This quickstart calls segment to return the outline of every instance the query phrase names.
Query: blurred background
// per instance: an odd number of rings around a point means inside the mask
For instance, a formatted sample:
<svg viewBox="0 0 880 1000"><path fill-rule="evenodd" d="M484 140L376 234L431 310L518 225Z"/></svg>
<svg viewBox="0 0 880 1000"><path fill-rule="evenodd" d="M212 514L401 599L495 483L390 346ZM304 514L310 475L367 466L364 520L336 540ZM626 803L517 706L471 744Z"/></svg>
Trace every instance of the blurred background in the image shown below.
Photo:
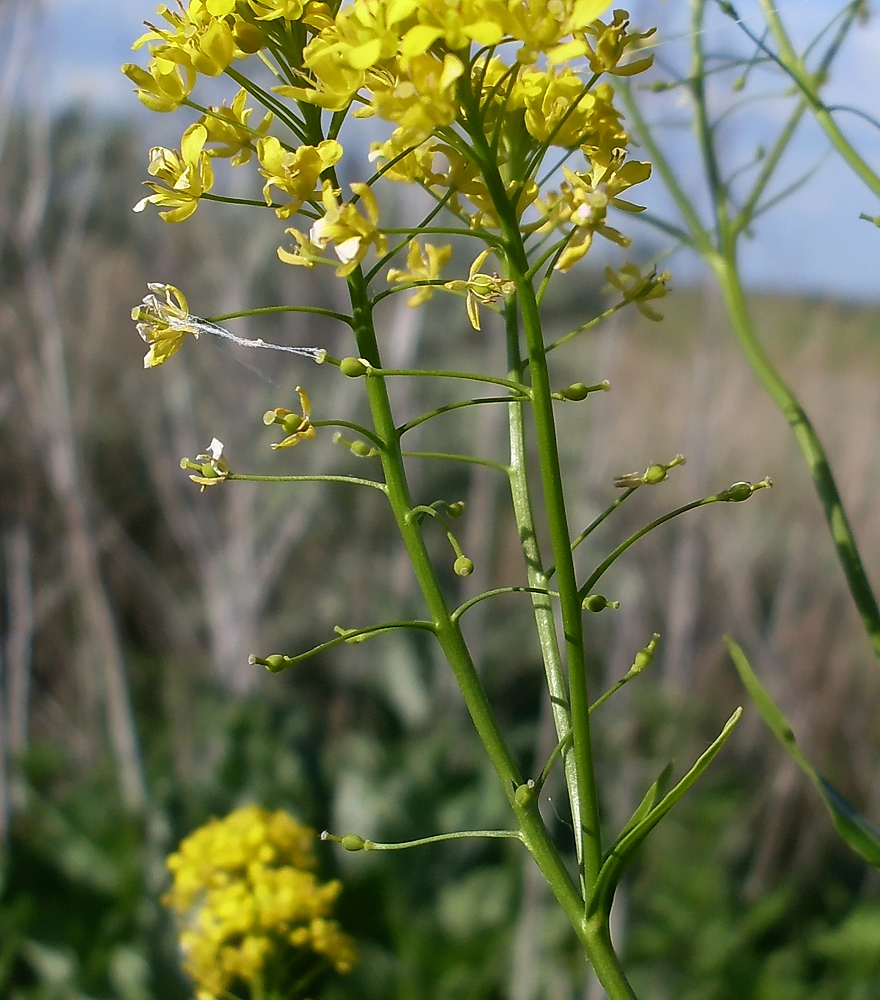
<svg viewBox="0 0 880 1000"><path fill-rule="evenodd" d="M176 145L190 118L145 113L118 68L153 7L138 0L4 0L0 5L0 967L0 995L21 1000L176 1000L192 994L179 969L173 926L158 901L168 882L163 859L198 824L247 802L287 809L314 826L392 842L460 828L505 827L508 813L447 668L425 637L402 633L339 648L275 677L247 665L248 653L300 652L346 627L423 614L408 564L380 496L331 484L264 487L241 483L200 493L177 465L219 437L236 472L364 472L369 466L321 434L295 451L272 454L262 412L295 404L295 385L308 388L315 418L364 418L361 384L294 358L190 341L168 366L146 372L130 312L152 280L177 284L200 316L284 302L343 308L341 283L278 263L283 225L271 214L206 203L181 227L133 213L151 144ZM800 454L733 343L719 298L700 265L630 220L634 260L661 257L674 276L661 325L627 311L553 355L557 380L611 381L613 391L558 410L575 531L614 500L613 477L684 452L688 463L659 488L638 492L579 553L585 570L652 517L739 480L772 476L776 487L744 504L706 507L651 534L609 573L603 591L622 608L589 618L593 691L621 677L654 631L663 635L653 666L595 716L609 833L620 827L669 758L681 773L745 696L719 642L726 631L739 640L791 719L807 755L867 816L880 817L880 677L848 595ZM649 1000L874 1000L880 993L880 896L877 877L839 843L815 796L748 707L743 725L700 785L652 836L621 893L614 926L639 996ZM344 879L339 916L363 954L357 970L321 994L334 1000L600 1000L566 925L527 858L506 843L472 841L377 856L322 850L323 874ZM876 229L857 215L879 211L808 124L790 154L812 178L758 227L743 259L763 340L822 434L870 572L880 559L880 378ZM467 627L484 681L526 773L536 773L554 744L528 605L513 595L471 611ZM504 479L490 468L412 463L416 500L466 500L460 538L477 571L457 580L442 536L434 550L453 600L524 580ZM382 317L382 347L388 365L497 369L504 347L492 321L475 334L456 299L409 311L398 295ZM471 407L419 427L411 448L504 456L504 408ZM562 335L607 305L603 265L625 259L599 247L548 296L549 334ZM831 81L833 101L860 106L878 90L880 31L872 19L856 30ZM342 330L314 317L236 321L237 334L351 354ZM641 94L642 106L696 191L699 182L678 96ZM646 2L633 11L637 25L661 24L658 75L683 64L684 10ZM730 164L745 161L781 116L769 101L729 128ZM393 400L404 420L464 392L400 381ZM837 9L825 0L781 5L805 40ZM424 203L413 189L385 185L382 220L417 218ZM571 841L564 790L551 786L541 809L563 845ZM880 162L878 131L855 117L850 123L866 154ZM717 22L717 50L742 48L735 26ZM653 182L635 199L666 212L663 190ZM766 92L783 93L786 83L767 74ZM470 259L458 251L449 271L466 271Z"/></svg>

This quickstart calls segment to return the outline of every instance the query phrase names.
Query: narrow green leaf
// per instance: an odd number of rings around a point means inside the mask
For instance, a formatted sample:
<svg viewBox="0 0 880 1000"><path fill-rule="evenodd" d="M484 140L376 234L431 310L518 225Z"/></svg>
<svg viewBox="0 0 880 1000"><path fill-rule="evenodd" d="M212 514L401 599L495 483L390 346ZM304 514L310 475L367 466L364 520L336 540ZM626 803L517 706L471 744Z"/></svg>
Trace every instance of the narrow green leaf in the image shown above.
<svg viewBox="0 0 880 1000"><path fill-rule="evenodd" d="M844 841L874 867L880 868L880 832L853 807L843 796L820 775L806 759L798 746L791 726L758 679L742 649L728 637L724 637L725 644L743 683L769 728L816 788L829 812L835 827Z"/></svg>
<svg viewBox="0 0 880 1000"><path fill-rule="evenodd" d="M671 760L663 769L658 777L648 790L630 819L620 832L616 842L621 840L645 818L665 792L670 780L673 768L673 763Z"/></svg>
<svg viewBox="0 0 880 1000"><path fill-rule="evenodd" d="M642 819L634 825L632 819L609 851L602 865L587 907L588 918L599 911L609 912L615 890L626 868L638 848L653 829L703 773L731 735L743 712L740 706L731 716L716 739L680 781L655 805L649 808ZM644 807L644 799L637 812ZM656 784L664 777L662 773Z"/></svg>

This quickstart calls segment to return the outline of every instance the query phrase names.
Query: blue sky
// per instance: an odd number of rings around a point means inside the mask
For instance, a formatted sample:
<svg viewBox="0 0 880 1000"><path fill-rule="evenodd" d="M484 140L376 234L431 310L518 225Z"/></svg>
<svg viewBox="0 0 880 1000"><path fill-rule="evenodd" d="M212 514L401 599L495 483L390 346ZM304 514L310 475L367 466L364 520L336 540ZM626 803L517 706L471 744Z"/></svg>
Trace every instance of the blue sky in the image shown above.
<svg viewBox="0 0 880 1000"><path fill-rule="evenodd" d="M759 221L755 239L744 246L742 260L745 277L753 288L777 288L869 300L880 299L880 230L858 218L860 212L880 214L875 197L832 155L822 160L828 145L819 129L807 122L790 153L790 178L819 164L813 177L794 197ZM47 66L48 94L55 107L70 101L87 101L104 112L118 115L138 112L129 81L119 72L120 63L138 59L130 50L131 41L141 33L143 18L153 18L156 4L149 0L45 0L38 60ZM874 16L850 37L825 96L828 103L854 105L880 118L880 17ZM663 25L656 57L666 65L686 66L687 4L680 0L632 0L634 23ZM674 127L688 117L679 94L645 97L646 112L655 120L671 124L662 134L689 189L699 189L697 161L687 133ZM768 141L782 113L778 101L754 105L739 123L728 127L722 136L731 164L747 162L756 144ZM841 5L837 0L781 0L780 9L791 32L807 42ZM880 131L845 112L839 122L871 163L880 169ZM743 38L736 26L718 17L707 32L707 40L720 51L740 46ZM667 209L666 197L656 180L640 188L638 200L661 212ZM679 253L671 265L680 276L696 274L694 268ZM741 0L736 6L747 20L756 17L755 0ZM155 116L139 116L146 133ZM641 229L630 223L628 230L638 239ZM163 138L172 121L161 121Z"/></svg>

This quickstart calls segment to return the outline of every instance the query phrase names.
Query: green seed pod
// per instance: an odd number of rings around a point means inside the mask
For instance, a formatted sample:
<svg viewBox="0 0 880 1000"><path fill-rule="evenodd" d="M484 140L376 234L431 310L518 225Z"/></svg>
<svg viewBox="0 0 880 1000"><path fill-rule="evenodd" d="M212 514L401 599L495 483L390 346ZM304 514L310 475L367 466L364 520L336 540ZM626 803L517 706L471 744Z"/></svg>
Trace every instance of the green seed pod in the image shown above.
<svg viewBox="0 0 880 1000"><path fill-rule="evenodd" d="M733 502L741 502L748 499L752 494L753 491L751 483L742 481L735 483L725 491L723 495L726 500Z"/></svg>
<svg viewBox="0 0 880 1000"><path fill-rule="evenodd" d="M652 649L645 647L638 651L635 657L632 669L635 672L640 672L650 665L653 659L654 654Z"/></svg>
<svg viewBox="0 0 880 1000"><path fill-rule="evenodd" d="M462 554L454 561L454 570L456 574L462 577L466 577L472 574L474 570L474 563L466 556Z"/></svg>
<svg viewBox="0 0 880 1000"><path fill-rule="evenodd" d="M355 456L365 458L376 456L376 450L365 442L359 439L354 439L349 446L350 450Z"/></svg>
<svg viewBox="0 0 880 1000"><path fill-rule="evenodd" d="M354 834L350 834L342 837L340 842L344 849L348 851L353 852L364 850L366 841L359 836Z"/></svg>
<svg viewBox="0 0 880 1000"><path fill-rule="evenodd" d="M644 475L643 480L645 484L650 485L658 484L666 479L668 474L668 467L660 464L654 464L647 469Z"/></svg>
<svg viewBox="0 0 880 1000"><path fill-rule="evenodd" d="M281 654L273 654L266 658L266 667L271 673L279 672L287 667L287 657Z"/></svg>
<svg viewBox="0 0 880 1000"><path fill-rule="evenodd" d="M460 517L463 515L465 508L465 501L456 501L445 505L446 512L448 516L455 519Z"/></svg>
<svg viewBox="0 0 880 1000"><path fill-rule="evenodd" d="M359 359L352 357L347 357L341 360L339 367L341 372L348 377L353 378L363 377L367 371L366 367Z"/></svg>
<svg viewBox="0 0 880 1000"><path fill-rule="evenodd" d="M282 428L286 434L291 434L299 430L303 422L303 418L295 413L290 413L286 415L279 421Z"/></svg>
<svg viewBox="0 0 880 1000"><path fill-rule="evenodd" d="M588 387L583 382L578 382L561 391L562 396L566 399L572 401L580 401L586 398L589 393Z"/></svg>
<svg viewBox="0 0 880 1000"><path fill-rule="evenodd" d="M536 798L536 787L533 779L529 779L526 783L520 785L515 789L514 797L516 804L522 808L526 808L533 804Z"/></svg>
<svg viewBox="0 0 880 1000"><path fill-rule="evenodd" d="M610 608L615 609L619 607L619 602L615 601L609 601L603 596L598 594L594 594L587 597L582 604L583 609L595 613L601 612L606 608Z"/></svg>

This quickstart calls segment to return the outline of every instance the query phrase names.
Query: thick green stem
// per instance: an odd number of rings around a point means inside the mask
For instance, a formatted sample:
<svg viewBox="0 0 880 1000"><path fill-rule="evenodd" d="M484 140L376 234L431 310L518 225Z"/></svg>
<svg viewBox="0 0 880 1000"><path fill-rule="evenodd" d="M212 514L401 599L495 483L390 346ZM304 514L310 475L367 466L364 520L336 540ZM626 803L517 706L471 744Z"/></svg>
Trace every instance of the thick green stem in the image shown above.
<svg viewBox="0 0 880 1000"><path fill-rule="evenodd" d="M778 373L760 344L751 318L737 268L735 245L726 246L724 254L715 255L709 260L720 286L735 335L743 352L768 394L787 420L810 470L849 588L876 657L880 662L880 609L860 556L853 530L848 519L824 448L807 415L795 395Z"/></svg>
<svg viewBox="0 0 880 1000"><path fill-rule="evenodd" d="M364 381L376 432L386 445L381 454L390 504L401 536L408 553L440 645L451 667L475 727L499 778L522 831L522 839L544 875L554 894L582 941L585 937L583 899L555 847L534 803L521 804L516 801L515 791L522 783L522 777L497 723L458 623L449 609L424 543L418 519L409 516L413 507L400 446L400 433L395 425L384 379L379 375L372 375ZM382 369L372 315L372 308L361 271L357 270L348 279L353 311L353 325L360 355L376 369Z"/></svg>
<svg viewBox="0 0 880 1000"><path fill-rule="evenodd" d="M529 585L532 590L532 606L544 667L551 707L557 735L560 740L571 734L571 717L565 670L560 651L553 607L549 592L549 576L543 565L538 540L528 481L523 403L517 399L508 405L508 420L510 451L510 481L512 502ZM573 817L580 816L580 795L575 757L569 741L562 760L570 804ZM516 327L516 304L511 302L508 308L508 365L511 378L522 379L519 340ZM583 854L583 838L580 823L574 825L576 854L579 862Z"/></svg>

